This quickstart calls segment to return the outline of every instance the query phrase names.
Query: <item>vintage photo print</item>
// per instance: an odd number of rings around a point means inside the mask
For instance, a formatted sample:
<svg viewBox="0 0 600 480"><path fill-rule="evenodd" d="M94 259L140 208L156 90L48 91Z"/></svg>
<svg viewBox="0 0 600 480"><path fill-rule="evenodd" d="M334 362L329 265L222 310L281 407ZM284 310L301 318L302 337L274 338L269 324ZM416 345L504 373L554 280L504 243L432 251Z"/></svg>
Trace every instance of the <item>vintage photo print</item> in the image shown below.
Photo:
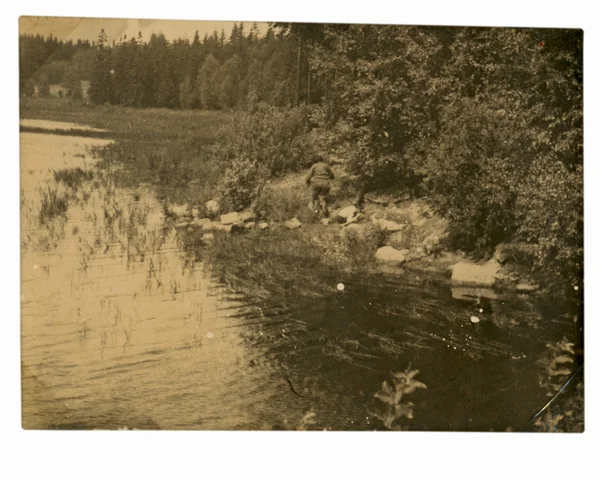
<svg viewBox="0 0 600 480"><path fill-rule="evenodd" d="M21 344L22 427L27 430L251 430L517 432L584 432L583 270L583 31L578 29L116 19L23 16L19 20Z"/></svg>

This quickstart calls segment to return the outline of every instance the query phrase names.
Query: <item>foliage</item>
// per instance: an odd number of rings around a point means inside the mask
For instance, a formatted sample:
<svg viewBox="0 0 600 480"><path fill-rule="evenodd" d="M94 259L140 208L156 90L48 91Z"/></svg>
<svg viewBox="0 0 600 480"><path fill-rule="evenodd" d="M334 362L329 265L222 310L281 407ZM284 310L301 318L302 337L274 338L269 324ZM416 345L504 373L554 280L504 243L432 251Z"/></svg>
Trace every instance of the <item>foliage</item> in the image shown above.
<svg viewBox="0 0 600 480"><path fill-rule="evenodd" d="M356 25L345 26L329 25L325 27L323 44L314 49L312 57L316 78L325 92L322 100L328 125L339 123L347 126L345 142L353 145L348 159L350 170L359 176L369 189L386 187L391 184L407 189L414 181L413 163L415 154L410 145L417 140L430 136L435 126L435 70L439 62L440 43L432 31L419 27Z"/></svg>
<svg viewBox="0 0 600 480"><path fill-rule="evenodd" d="M547 351L545 357L540 362L542 369L539 382L541 386L547 390L547 396L552 398L545 407L543 413L536 418L534 425L537 430L547 432L584 432L584 408L583 377L576 375L580 372L575 371L575 357L574 344L564 338L560 341L547 344ZM569 388L569 383L574 384L574 388Z"/></svg>
<svg viewBox="0 0 600 480"><path fill-rule="evenodd" d="M50 95L50 85L48 79L45 75L41 75L39 79L37 86L37 95L42 98L48 98Z"/></svg>
<svg viewBox="0 0 600 480"><path fill-rule="evenodd" d="M371 413L381 420L384 426L388 429L402 429L398 422L404 417L407 419L413 419L414 413L414 403L410 402L404 401L404 396L414 393L418 389L427 389L426 384L414 379L420 370L412 370L410 365L402 372L391 373L392 380L390 385L387 380L383 382L379 391L375 393L375 397L386 405L383 411L379 410Z"/></svg>
<svg viewBox="0 0 600 480"><path fill-rule="evenodd" d="M83 90L81 84L81 79L79 73L74 67L70 67L65 76L63 85L66 91L66 96L74 100L79 100L83 98Z"/></svg>
<svg viewBox="0 0 600 480"><path fill-rule="evenodd" d="M297 171L302 167L308 153L308 146L301 140L308 129L306 112L302 109L281 109L260 103L252 106L250 111L240 111L235 114L231 123L223 133L222 140L214 151L215 161L226 168L218 189L223 200L236 210L246 207L259 197L267 181L271 178L292 171Z"/></svg>
<svg viewBox="0 0 600 480"><path fill-rule="evenodd" d="M426 160L418 171L426 177L425 183L433 206L450 220L450 234L455 246L470 251L489 252L499 243L505 241L523 241L536 245L535 268L548 284L559 283L574 284L581 275L583 230L582 163L582 130L581 37L579 32L500 29L460 29L450 47L451 56L442 72L444 94L439 133L429 149Z"/></svg>
<svg viewBox="0 0 600 480"><path fill-rule="evenodd" d="M540 379L540 386L547 388L547 396L552 397L558 393L573 372L574 356L575 352L573 351L574 344L564 339L559 342L547 344L548 353L546 358L541 361L544 368L544 374Z"/></svg>

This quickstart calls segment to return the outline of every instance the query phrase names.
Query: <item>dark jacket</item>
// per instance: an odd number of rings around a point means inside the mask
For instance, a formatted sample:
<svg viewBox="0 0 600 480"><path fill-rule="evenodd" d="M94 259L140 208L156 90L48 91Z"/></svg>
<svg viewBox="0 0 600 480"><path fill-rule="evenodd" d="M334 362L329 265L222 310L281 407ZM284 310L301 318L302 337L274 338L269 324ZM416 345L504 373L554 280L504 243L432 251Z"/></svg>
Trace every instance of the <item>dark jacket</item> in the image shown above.
<svg viewBox="0 0 600 480"><path fill-rule="evenodd" d="M311 181L328 182L333 179L334 179L334 175L329 165L323 162L318 162L313 164L309 171L306 181L307 185L311 183Z"/></svg>

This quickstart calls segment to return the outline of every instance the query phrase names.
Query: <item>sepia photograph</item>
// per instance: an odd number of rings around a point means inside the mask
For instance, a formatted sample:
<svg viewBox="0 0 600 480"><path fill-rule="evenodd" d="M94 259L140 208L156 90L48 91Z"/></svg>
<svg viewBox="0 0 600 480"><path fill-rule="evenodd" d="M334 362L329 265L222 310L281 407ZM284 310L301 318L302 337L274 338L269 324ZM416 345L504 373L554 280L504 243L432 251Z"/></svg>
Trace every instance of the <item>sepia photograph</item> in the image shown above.
<svg viewBox="0 0 600 480"><path fill-rule="evenodd" d="M23 16L19 18L20 307L21 423L24 430L145 430L491 432L584 433L583 30L574 28L178 20Z"/></svg>

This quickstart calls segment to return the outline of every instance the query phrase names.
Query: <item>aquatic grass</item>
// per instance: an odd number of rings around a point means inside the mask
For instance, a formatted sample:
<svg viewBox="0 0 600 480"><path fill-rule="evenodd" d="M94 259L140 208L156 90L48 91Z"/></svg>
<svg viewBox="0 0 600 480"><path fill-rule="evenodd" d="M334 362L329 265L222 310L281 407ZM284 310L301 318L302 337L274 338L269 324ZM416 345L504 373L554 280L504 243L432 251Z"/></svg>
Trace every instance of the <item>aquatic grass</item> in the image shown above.
<svg viewBox="0 0 600 480"><path fill-rule="evenodd" d="M84 182L87 182L92 180L94 176L94 172L91 170L84 170L79 167L75 168L58 170L53 172L53 176L56 182L61 182L71 189L77 191L81 187Z"/></svg>
<svg viewBox="0 0 600 480"><path fill-rule="evenodd" d="M40 207L38 216L40 224L44 225L54 218L60 216L65 216L68 209L68 200L66 194L60 191L57 185L48 185L45 187L40 188Z"/></svg>
<svg viewBox="0 0 600 480"><path fill-rule="evenodd" d="M307 229L293 232L283 229L267 232L260 232L238 235L216 234L214 240L202 256L217 277L236 288L254 295L264 296L266 292L276 295L308 297L319 297L334 291L335 285L332 280L341 270L340 265L326 260L311 234L315 231Z"/></svg>

